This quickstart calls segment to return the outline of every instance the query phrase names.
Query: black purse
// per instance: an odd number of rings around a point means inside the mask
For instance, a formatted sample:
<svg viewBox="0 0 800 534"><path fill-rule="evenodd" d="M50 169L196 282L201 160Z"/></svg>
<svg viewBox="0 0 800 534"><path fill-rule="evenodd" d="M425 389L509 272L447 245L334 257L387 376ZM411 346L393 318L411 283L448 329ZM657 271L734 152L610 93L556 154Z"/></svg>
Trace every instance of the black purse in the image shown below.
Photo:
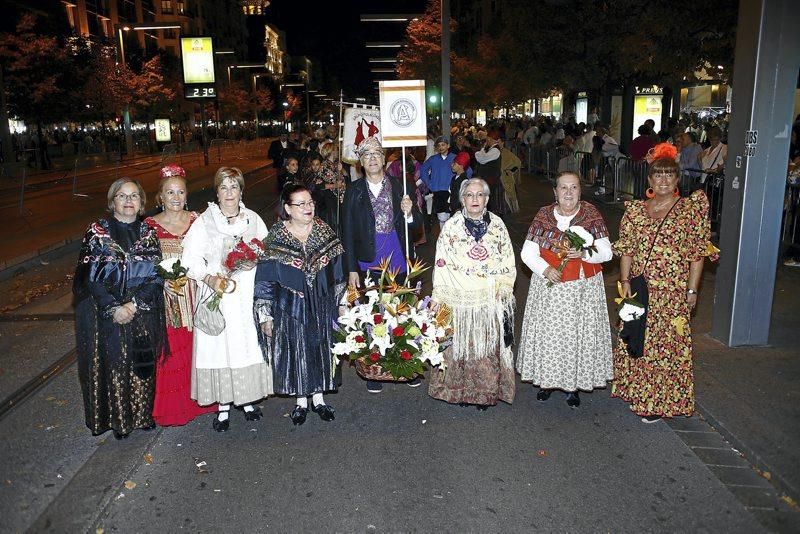
<svg viewBox="0 0 800 534"><path fill-rule="evenodd" d="M647 281L644 275L644 272L648 263L653 249L664 223L671 213L674 208L681 200L680 198L670 209L661 222L654 237L645 262L642 268L642 273L630 278L631 294L636 294L636 299L644 307L645 311L641 316L634 320L623 322L623 326L619 334L620 339L626 344L629 357L634 358L639 358L643 356L647 317L649 308L649 297Z"/></svg>

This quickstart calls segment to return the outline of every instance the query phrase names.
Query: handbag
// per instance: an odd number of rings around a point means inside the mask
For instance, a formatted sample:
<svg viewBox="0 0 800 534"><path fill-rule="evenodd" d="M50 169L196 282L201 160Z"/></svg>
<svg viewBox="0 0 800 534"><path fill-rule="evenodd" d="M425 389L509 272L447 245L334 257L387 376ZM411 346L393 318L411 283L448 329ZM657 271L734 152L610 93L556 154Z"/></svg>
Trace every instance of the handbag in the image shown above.
<svg viewBox="0 0 800 534"><path fill-rule="evenodd" d="M660 223L652 242L642 269L642 273L630 278L630 282L631 294L636 294L636 298L640 304L644 307L644 312L641 316L634 320L623 322L623 326L619 334L620 339L626 344L629 357L634 358L639 358L643 356L644 352L644 341L646 329L646 323L649 306L649 297L647 281L644 275L644 272L648 263L653 249L664 223L667 219L677 204L681 202L680 198L670 209Z"/></svg>
<svg viewBox="0 0 800 534"><path fill-rule="evenodd" d="M208 303L214 295L214 291L209 295L198 303L194 318L194 326L208 335L213 336L219 336L226 327L225 319L218 307L213 310L209 308Z"/></svg>

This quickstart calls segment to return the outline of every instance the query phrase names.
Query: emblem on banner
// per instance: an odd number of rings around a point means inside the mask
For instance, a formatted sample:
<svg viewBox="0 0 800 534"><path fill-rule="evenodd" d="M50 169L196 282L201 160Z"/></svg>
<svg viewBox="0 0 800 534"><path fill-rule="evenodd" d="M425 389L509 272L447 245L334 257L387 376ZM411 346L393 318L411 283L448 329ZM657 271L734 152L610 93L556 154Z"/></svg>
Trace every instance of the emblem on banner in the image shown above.
<svg viewBox="0 0 800 534"><path fill-rule="evenodd" d="M412 101L404 98L400 98L393 103L390 109L390 117L393 123L399 127L405 128L411 125L414 121L416 119L417 111L416 107Z"/></svg>

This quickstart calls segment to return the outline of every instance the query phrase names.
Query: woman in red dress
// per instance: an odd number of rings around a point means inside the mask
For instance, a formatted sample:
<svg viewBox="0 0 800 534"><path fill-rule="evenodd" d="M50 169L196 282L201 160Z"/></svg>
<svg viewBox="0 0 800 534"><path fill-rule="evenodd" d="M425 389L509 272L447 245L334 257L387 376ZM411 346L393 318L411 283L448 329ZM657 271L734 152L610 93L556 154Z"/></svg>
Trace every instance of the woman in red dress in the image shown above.
<svg viewBox="0 0 800 534"><path fill-rule="evenodd" d="M193 338L193 315L195 307L195 282L189 279L183 287L175 290L169 282L164 284L167 333L169 354L159 359L156 369L156 388L153 415L155 422L160 426L174 426L186 424L199 415L218 411L216 404L202 407L190 398ZM161 177L157 199L162 211L153 217L149 217L144 221L157 231L164 260L182 257L182 239L199 214L187 210L187 188L184 169L176 165L168 165L161 169Z"/></svg>

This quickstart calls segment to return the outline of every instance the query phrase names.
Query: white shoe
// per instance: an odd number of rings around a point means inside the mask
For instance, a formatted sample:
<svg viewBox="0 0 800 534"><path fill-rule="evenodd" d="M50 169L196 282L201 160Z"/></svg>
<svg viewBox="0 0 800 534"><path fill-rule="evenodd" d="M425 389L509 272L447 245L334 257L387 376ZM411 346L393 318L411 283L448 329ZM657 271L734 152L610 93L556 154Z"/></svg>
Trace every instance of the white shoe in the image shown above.
<svg viewBox="0 0 800 534"><path fill-rule="evenodd" d="M655 423L661 421L662 418L659 416L645 416L641 418L642 423L650 424Z"/></svg>
<svg viewBox="0 0 800 534"><path fill-rule="evenodd" d="M783 265L793 267L800 267L800 262L797 261L791 258L786 260L783 263Z"/></svg>

